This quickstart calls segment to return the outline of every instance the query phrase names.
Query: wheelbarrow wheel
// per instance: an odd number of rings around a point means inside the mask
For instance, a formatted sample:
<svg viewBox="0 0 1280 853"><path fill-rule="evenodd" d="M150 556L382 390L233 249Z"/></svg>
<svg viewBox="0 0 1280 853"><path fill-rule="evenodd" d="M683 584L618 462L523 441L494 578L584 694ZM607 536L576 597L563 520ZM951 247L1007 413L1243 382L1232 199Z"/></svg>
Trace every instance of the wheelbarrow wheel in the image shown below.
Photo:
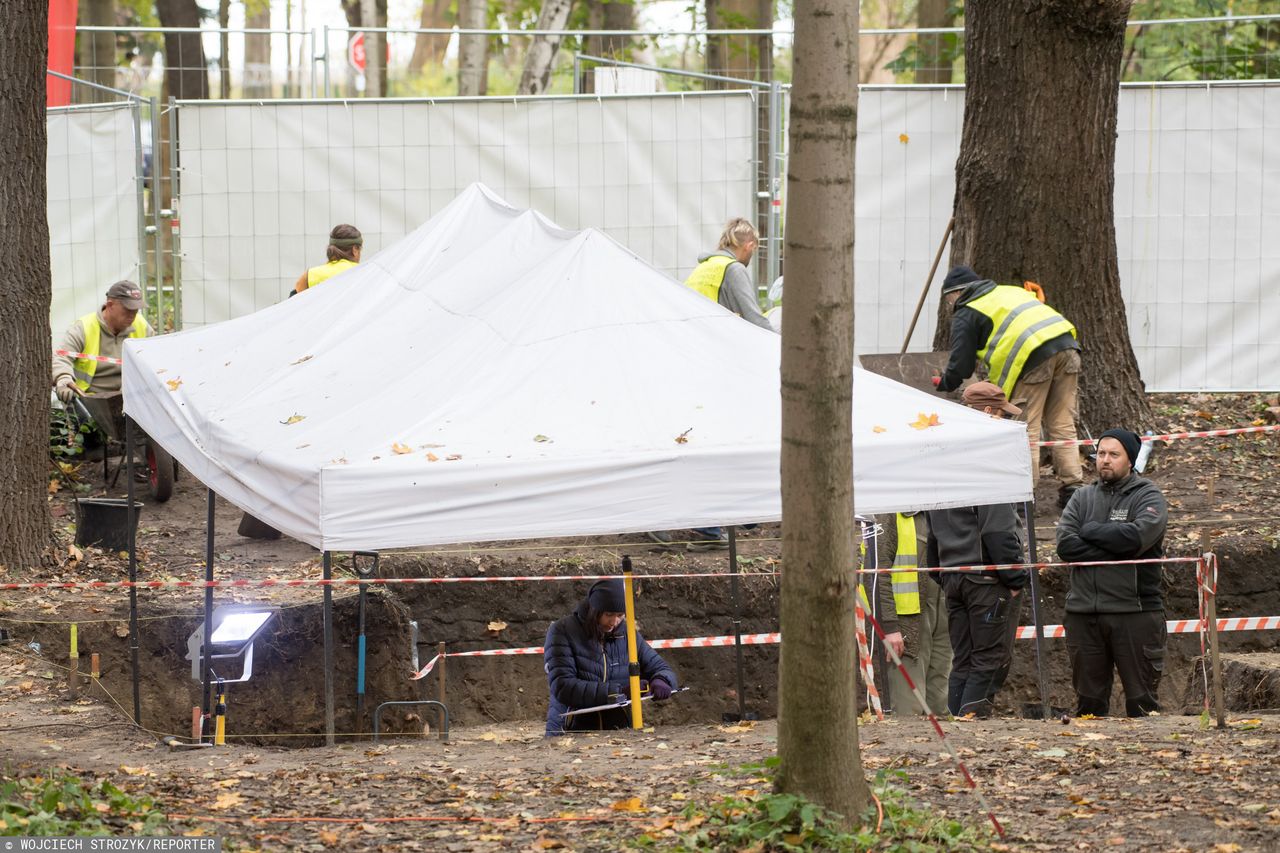
<svg viewBox="0 0 1280 853"><path fill-rule="evenodd" d="M164 502L171 498L175 476L175 465L172 457L165 449L149 440L146 444L146 463L150 496L157 502Z"/></svg>

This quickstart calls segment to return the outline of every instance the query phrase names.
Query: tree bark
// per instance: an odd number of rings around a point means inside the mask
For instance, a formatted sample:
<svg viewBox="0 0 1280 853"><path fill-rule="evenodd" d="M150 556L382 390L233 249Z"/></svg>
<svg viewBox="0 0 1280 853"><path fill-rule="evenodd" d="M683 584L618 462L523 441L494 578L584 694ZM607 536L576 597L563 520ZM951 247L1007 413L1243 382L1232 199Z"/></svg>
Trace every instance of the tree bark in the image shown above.
<svg viewBox="0 0 1280 853"><path fill-rule="evenodd" d="M164 35L166 77L170 93L177 99L204 99L209 97L209 80L200 33L168 33ZM198 28L200 24L200 12L196 0L156 0L156 11L162 27Z"/></svg>
<svg viewBox="0 0 1280 853"><path fill-rule="evenodd" d="M772 72L771 38L718 36L707 39L707 73L753 80L770 79L761 68L766 62ZM707 29L758 29L772 26L772 4L766 0L705 0ZM708 81L707 89L733 88L733 84L719 81ZM766 43L771 48L767 53L761 49Z"/></svg>
<svg viewBox="0 0 1280 853"><path fill-rule="evenodd" d="M5 305L6 317L0 328L0 386L6 390L0 397L0 483L0 565L18 571L38 565L52 541L48 501L49 446L50 324L51 278L47 216L46 171L47 128L45 110L48 7L46 0L0 0L0 83L0 126L6 129L6 155L0 159L0 186L5 187L5 203L0 206L0 301Z"/></svg>
<svg viewBox="0 0 1280 853"><path fill-rule="evenodd" d="M77 62L79 76L100 85L117 88L116 71L117 64L115 34L108 32L80 32L77 37ZM81 23L88 26L111 26L115 24L115 0L82 0L81 11ZM100 103L112 101L117 98L109 93L82 86L74 86L72 92L74 101L84 103Z"/></svg>
<svg viewBox="0 0 1280 853"><path fill-rule="evenodd" d="M922 65L915 72L915 83L920 84L943 84L952 82L953 60L946 47L954 40L940 34L919 34L917 38L917 58ZM951 0L919 0L917 12L918 27L923 28L942 28L954 26L955 16Z"/></svg>
<svg viewBox="0 0 1280 853"><path fill-rule="evenodd" d="M855 590L852 459L854 186L858 67L858 3L845 0L797 0L795 8L794 77L790 118L787 228L787 310L784 314L781 359L783 559L781 607L782 644L779 683L779 791L805 796L853 822L870 799L860 762L854 675L855 645L852 616Z"/></svg>
<svg viewBox="0 0 1280 853"><path fill-rule="evenodd" d="M458 72L458 96L477 96L485 94L486 67L488 60L488 37L481 35L465 35L459 37ZM485 0L458 0L460 29L484 29L487 21Z"/></svg>
<svg viewBox="0 0 1280 853"><path fill-rule="evenodd" d="M366 15L362 12L363 0L339 0L349 27L358 30L365 26L387 27L387 0L375 0L375 9L374 18L376 22L372 24L365 24ZM382 73L379 80L378 97L386 97L388 93L387 75ZM370 56L373 43L369 37L382 34L365 33L366 64ZM385 65L386 47L382 46L378 55L384 58ZM367 96L373 97L373 87L366 86Z"/></svg>
<svg viewBox="0 0 1280 853"><path fill-rule="evenodd" d="M534 95L544 93L548 87L556 53L562 40L560 36L537 35L531 39L517 92L521 95ZM572 6L572 0L544 0L536 28L542 30L556 30L565 28Z"/></svg>
<svg viewBox="0 0 1280 853"><path fill-rule="evenodd" d="M245 98L270 98L272 94L271 49L271 36L267 34L245 34L243 90ZM271 24L270 5L269 0L245 0L246 29L270 29Z"/></svg>
<svg viewBox="0 0 1280 853"><path fill-rule="evenodd" d="M1151 424L1151 415L1130 340L1119 278L1114 221L1114 172L1119 80L1126 21L1132 0L982 0L966 7L966 101L954 207L955 220L951 264L967 264L983 276L1004 283L1039 282L1049 303L1077 326L1082 347L1081 415L1095 433L1115 425L1136 429ZM935 346L946 349L950 319L942 309Z"/></svg>
<svg viewBox="0 0 1280 853"><path fill-rule="evenodd" d="M409 64L409 71L411 75L421 74L428 65L438 65L443 62L450 37L446 35L431 35L419 34L415 40L415 46ZM443 28L450 25L451 21L449 0L423 0L421 10L419 26L423 29Z"/></svg>

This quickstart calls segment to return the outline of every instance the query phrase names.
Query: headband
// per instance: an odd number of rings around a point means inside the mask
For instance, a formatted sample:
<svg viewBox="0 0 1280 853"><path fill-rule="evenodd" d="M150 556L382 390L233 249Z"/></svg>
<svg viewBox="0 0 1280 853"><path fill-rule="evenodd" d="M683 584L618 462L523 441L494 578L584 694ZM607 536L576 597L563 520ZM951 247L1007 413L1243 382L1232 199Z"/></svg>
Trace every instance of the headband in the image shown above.
<svg viewBox="0 0 1280 853"><path fill-rule="evenodd" d="M353 238L330 238L329 245L339 248L347 248L355 246L362 246L363 242L362 236Z"/></svg>

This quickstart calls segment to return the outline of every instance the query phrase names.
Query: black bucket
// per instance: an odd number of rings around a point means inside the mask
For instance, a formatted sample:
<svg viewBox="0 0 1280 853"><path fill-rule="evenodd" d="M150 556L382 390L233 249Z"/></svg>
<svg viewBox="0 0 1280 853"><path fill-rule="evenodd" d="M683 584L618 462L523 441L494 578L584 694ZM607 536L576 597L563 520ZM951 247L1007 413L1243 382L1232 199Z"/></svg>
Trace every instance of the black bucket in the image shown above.
<svg viewBox="0 0 1280 853"><path fill-rule="evenodd" d="M87 498L76 501L77 512L76 545L81 547L94 546L113 552L127 551L129 546L128 499L96 498ZM133 527L136 532L139 514L144 505L140 502L134 501Z"/></svg>

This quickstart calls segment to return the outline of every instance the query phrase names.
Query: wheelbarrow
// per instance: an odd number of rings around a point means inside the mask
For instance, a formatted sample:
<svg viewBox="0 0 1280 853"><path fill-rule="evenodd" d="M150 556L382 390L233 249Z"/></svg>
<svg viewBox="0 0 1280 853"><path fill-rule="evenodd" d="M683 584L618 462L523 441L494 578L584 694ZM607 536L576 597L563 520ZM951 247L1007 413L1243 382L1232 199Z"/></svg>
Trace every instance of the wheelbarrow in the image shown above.
<svg viewBox="0 0 1280 853"><path fill-rule="evenodd" d="M125 447L125 427L123 409L123 398L121 394L87 395L74 397L68 413L82 423L95 422L107 441L103 456L104 481L113 489L122 469L126 468ZM140 458L135 455L135 462L145 474L150 495L156 502L165 502L171 497L177 474L177 463L165 449L140 430L135 430L134 453L140 451ZM113 472L109 463L113 455L121 458Z"/></svg>

